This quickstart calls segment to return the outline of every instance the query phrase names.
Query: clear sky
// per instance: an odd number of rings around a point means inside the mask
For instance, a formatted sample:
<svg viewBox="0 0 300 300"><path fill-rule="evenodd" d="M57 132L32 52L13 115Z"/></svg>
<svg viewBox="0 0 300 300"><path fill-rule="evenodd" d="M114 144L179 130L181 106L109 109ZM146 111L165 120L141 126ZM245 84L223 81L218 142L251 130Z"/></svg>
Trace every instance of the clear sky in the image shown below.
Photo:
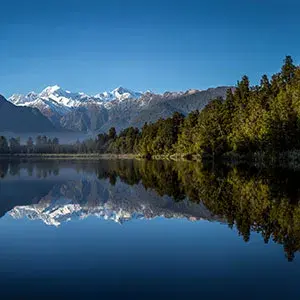
<svg viewBox="0 0 300 300"><path fill-rule="evenodd" d="M49 85L59 84L65 89L93 94L121 86L141 91L150 89L156 92L194 88L202 89L219 85L233 85L244 74L248 75L252 83L257 83L263 73L271 74L278 71L286 54L292 55L297 64L300 58L300 20L299 16L300 0L226 0L192 1L138 0L140 1L122 0L93 1L89 0L53 0L49 1L33 0L9 0L1 2L0 31L0 93L9 96L13 93L26 93L32 90L39 91Z"/></svg>

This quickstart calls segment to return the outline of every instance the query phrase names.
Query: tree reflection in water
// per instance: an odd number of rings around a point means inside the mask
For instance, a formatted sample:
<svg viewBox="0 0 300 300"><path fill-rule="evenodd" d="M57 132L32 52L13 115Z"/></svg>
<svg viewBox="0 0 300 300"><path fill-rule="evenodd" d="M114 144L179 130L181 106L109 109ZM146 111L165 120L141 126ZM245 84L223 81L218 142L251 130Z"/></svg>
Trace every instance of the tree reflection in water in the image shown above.
<svg viewBox="0 0 300 300"><path fill-rule="evenodd" d="M210 212L226 222L230 228L236 227L246 243L251 239L251 232L260 232L266 244L272 239L275 243L282 244L288 261L292 261L295 253L300 250L300 187L298 183L299 172L288 170L260 170L252 168L215 166L211 168L195 162L179 162L136 160L109 160L89 162L46 161L40 162L30 161L26 162L1 160L0 165L0 178L19 175L22 169L27 170L27 175L39 178L46 178L50 176L59 176L60 167L68 166L74 168L79 172L96 174L99 179L109 179L109 183L114 186L118 179L129 185L134 185L140 183L147 189L152 189L160 196L169 195L178 203L187 197L191 202L203 203Z"/></svg>

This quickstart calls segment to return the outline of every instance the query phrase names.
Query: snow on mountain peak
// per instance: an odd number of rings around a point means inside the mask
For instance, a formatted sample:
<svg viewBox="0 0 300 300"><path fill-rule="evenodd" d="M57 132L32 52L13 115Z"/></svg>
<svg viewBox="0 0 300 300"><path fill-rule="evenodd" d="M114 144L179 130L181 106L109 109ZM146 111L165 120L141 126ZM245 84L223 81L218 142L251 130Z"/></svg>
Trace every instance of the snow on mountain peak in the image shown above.
<svg viewBox="0 0 300 300"><path fill-rule="evenodd" d="M18 94L16 94L12 95L8 100L14 104L17 105L26 105L26 103L30 103L34 101L38 98L38 96L35 92L31 92L26 95Z"/></svg>
<svg viewBox="0 0 300 300"><path fill-rule="evenodd" d="M40 94L40 96L44 96L46 97L52 94L61 90L62 90L60 86L56 85L52 86L49 86L44 89Z"/></svg>
<svg viewBox="0 0 300 300"><path fill-rule="evenodd" d="M93 97L95 98L105 102L109 101L118 100L120 101L131 98L136 99L140 98L143 94L144 93L139 92L135 92L131 90L120 86L121 87L119 87L115 89L110 92L105 91L105 92L97 94Z"/></svg>
<svg viewBox="0 0 300 300"><path fill-rule="evenodd" d="M56 111L59 115L63 115L68 112L74 108L89 105L110 105L107 103L115 100L120 101L128 99L139 99L144 93L135 92L126 88L119 87L110 92L106 92L100 93L94 96L90 96L82 92L71 92L71 91L62 89L59 85L52 85L54 86L49 86L42 90L42 92L38 94L34 92L30 92L29 94L25 95L15 94L10 97L9 101L16 105L23 106L37 107L41 111L49 114L50 111Z"/></svg>
<svg viewBox="0 0 300 300"><path fill-rule="evenodd" d="M120 86L116 88L111 92L113 93L117 93L121 94L128 93L134 93L134 92L128 89L124 88L121 86Z"/></svg>
<svg viewBox="0 0 300 300"><path fill-rule="evenodd" d="M133 91L122 87L123 86L120 86L112 91L111 93L116 99L121 100L127 99L130 98L138 98L142 96L142 93L136 92Z"/></svg>
<svg viewBox="0 0 300 300"><path fill-rule="evenodd" d="M45 92L53 93L54 92L61 89L62 88L58 85L52 85L54 86L49 86L45 88L42 92L42 93Z"/></svg>

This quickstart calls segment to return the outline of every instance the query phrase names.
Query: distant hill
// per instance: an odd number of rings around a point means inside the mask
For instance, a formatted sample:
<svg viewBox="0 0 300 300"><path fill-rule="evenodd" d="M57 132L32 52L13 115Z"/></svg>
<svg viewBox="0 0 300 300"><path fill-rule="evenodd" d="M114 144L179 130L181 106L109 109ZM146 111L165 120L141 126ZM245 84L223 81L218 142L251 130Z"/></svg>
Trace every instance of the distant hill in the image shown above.
<svg viewBox="0 0 300 300"><path fill-rule="evenodd" d="M9 131L18 133L31 132L48 132L59 131L50 121L50 120L43 115L38 109L29 107L24 107L16 106L10 102L5 99L1 94L0 97L0 131Z"/></svg>

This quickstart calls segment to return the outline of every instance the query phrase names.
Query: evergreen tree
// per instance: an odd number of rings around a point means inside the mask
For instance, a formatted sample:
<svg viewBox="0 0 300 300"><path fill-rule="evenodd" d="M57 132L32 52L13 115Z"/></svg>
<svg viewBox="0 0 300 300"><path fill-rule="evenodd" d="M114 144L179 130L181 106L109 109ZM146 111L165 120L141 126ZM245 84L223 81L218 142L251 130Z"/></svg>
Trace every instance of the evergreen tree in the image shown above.
<svg viewBox="0 0 300 300"><path fill-rule="evenodd" d="M9 144L10 152L13 153L20 153L21 151L20 138L13 138L13 137L9 139Z"/></svg>
<svg viewBox="0 0 300 300"><path fill-rule="evenodd" d="M9 153L9 148L7 140L4 136L0 136L0 154L5 154Z"/></svg>
<svg viewBox="0 0 300 300"><path fill-rule="evenodd" d="M32 153L34 149L34 145L32 137L29 137L26 143L27 148L27 152L30 153Z"/></svg>
<svg viewBox="0 0 300 300"><path fill-rule="evenodd" d="M295 64L294 66L293 61L291 57L292 56L286 56L284 63L281 70L281 77L284 83L287 84L291 83L291 82L294 77L296 69Z"/></svg>
<svg viewBox="0 0 300 300"><path fill-rule="evenodd" d="M108 139L111 140L115 139L116 137L117 136L115 127L111 127L109 130L108 135Z"/></svg>

